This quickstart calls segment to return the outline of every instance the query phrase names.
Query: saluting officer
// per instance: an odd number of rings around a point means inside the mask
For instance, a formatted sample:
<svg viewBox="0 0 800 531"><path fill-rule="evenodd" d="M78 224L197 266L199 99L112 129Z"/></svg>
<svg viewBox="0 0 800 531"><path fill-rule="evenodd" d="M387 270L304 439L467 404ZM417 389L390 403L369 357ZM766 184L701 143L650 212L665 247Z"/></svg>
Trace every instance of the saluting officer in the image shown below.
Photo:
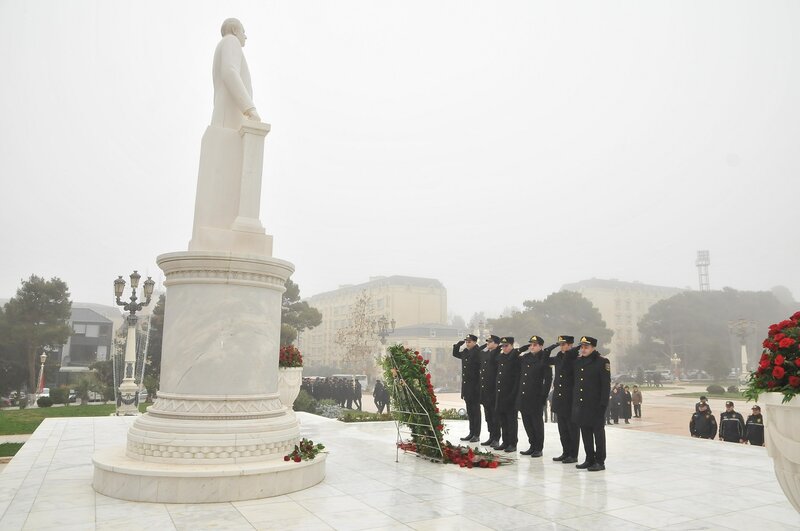
<svg viewBox="0 0 800 531"><path fill-rule="evenodd" d="M479 355L480 363L480 402L483 406L484 410L484 414L489 432L489 438L480 444L484 446L489 446L493 447L499 445L501 435L500 424L495 410L496 398L496 389L497 359L500 354L500 338L495 335L491 335L486 338L486 343Z"/></svg>
<svg viewBox="0 0 800 531"><path fill-rule="evenodd" d="M492 448L496 450L503 450L510 453L516 452L518 425L516 403L516 398L519 379L519 365L518 352L513 347L514 337L508 336L500 339L501 352L497 358L496 395L496 410L501 428L502 442Z"/></svg>
<svg viewBox="0 0 800 531"><path fill-rule="evenodd" d="M549 359L549 363L555 366L555 374L553 387L552 410L556 415L560 439L562 447L562 455L553 458L554 461L559 461L564 464L577 463L580 438L580 430L572 417L574 374L574 363L578 356L579 347L573 347L575 337L567 335L559 335L557 341L560 347L560 352L554 357Z"/></svg>
<svg viewBox="0 0 800 531"><path fill-rule="evenodd" d="M523 455L529 455L533 458L541 457L544 440L544 425L542 411L546 404L548 395L552 382L552 370L549 364L550 353L558 344L553 344L543 349L544 339L534 334L529 340L529 344L519 348L519 368L520 372L517 399L517 408L521 415L530 446L527 450L519 452Z"/></svg>
<svg viewBox="0 0 800 531"><path fill-rule="evenodd" d="M574 419L580 428L586 456L584 463L575 466L578 468L593 471L605 470L606 448L604 416L609 402L610 388L610 362L596 351L597 339L587 336L582 336L580 343L580 355L576 360L574 366L575 371L574 378L573 413Z"/></svg>
<svg viewBox="0 0 800 531"><path fill-rule="evenodd" d="M752 414L747 419L746 424L745 439L751 445L764 446L764 424L760 406L754 405L752 408Z"/></svg>
<svg viewBox="0 0 800 531"><path fill-rule="evenodd" d="M480 350L477 346L477 336L469 333L465 338L453 345L453 357L461 359L462 373L461 396L465 401L469 425L469 432L467 436L461 438L461 441L478 442L481 429L480 394L480 357Z"/></svg>

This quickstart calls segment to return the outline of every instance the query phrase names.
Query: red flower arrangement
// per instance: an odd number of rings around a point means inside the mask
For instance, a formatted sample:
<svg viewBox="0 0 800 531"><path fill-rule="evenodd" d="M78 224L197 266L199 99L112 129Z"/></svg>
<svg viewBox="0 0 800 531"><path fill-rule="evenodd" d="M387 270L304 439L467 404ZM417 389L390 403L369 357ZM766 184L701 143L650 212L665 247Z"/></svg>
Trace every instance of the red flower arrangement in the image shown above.
<svg viewBox="0 0 800 531"><path fill-rule="evenodd" d="M502 459L491 453L463 446L456 446L443 440L445 429L432 382L427 368L428 362L419 353L399 345L394 345L388 349L388 354L381 360L386 384L390 391L393 413L396 420L407 425L411 432L411 440L396 443L399 449L425 457L440 459L445 463L457 464L465 468L495 468L500 465ZM413 394L416 400L408 400L408 392Z"/></svg>
<svg viewBox="0 0 800 531"><path fill-rule="evenodd" d="M312 460L321 452L325 449L324 445L320 443L315 444L313 441L303 438L294 448L293 452L284 456L284 461L290 461L299 462L303 460Z"/></svg>
<svg viewBox="0 0 800 531"><path fill-rule="evenodd" d="M798 343L800 339L800 310L788 319L769 326L768 337L761 343L764 349L757 368L750 376L744 395L750 400L757 400L759 394L763 392L780 392L784 395L783 402L789 401L800 392L800 349Z"/></svg>
<svg viewBox="0 0 800 531"><path fill-rule="evenodd" d="M279 352L279 367L303 367L303 359L301 353L295 346L290 344L281 346Z"/></svg>

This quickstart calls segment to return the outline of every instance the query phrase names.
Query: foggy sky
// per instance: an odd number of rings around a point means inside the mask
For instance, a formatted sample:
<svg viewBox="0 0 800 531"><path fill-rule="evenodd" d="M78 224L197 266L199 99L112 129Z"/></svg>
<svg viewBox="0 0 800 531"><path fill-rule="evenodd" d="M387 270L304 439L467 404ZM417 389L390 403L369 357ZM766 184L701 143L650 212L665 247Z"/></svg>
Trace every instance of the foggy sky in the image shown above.
<svg viewBox="0 0 800 531"><path fill-rule="evenodd" d="M9 297L30 273L65 279L76 301L112 303L112 279L135 269L160 279L156 255L186 249L191 233L200 143L212 111L211 61L223 18L241 18L249 37L246 48L258 112L273 128L266 140L261 220L274 239L275 256L293 262L304 297L371 276L398 274L438 278L448 289L449 309L467 319L478 310L491 315L526 299L541 298L567 284L594 276L697 289L696 250L711 250L710 286L760 290L783 283L800 299L797 175L800 164L799 4L795 2L452 2L404 1L204 2L0 1L0 228L0 297Z"/></svg>

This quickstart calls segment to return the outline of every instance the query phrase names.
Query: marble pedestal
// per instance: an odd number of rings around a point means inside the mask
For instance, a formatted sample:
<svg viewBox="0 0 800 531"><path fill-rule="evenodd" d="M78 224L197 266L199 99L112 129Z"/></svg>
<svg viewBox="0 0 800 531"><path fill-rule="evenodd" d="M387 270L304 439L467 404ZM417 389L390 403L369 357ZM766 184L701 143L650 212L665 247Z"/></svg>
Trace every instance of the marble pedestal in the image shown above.
<svg viewBox="0 0 800 531"><path fill-rule="evenodd" d="M291 263L265 256L216 251L188 251L160 255L157 262L166 275L167 299L165 314L160 389L156 401L143 416L137 418L127 435L127 447L94 454L96 492L133 501L166 502L217 502L243 500L288 493L314 485L324 478L324 459L304 463L284 462L283 457L292 451L299 438L299 424L293 411L280 402L278 387L278 361L281 302L285 281L294 269Z"/></svg>

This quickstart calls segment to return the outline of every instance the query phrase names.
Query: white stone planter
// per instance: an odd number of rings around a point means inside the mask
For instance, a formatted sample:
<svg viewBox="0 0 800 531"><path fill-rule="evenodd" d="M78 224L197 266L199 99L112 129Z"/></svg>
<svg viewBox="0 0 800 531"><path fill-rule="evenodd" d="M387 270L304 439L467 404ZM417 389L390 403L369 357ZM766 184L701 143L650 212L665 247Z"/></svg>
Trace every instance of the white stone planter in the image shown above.
<svg viewBox="0 0 800 531"><path fill-rule="evenodd" d="M786 496L796 510L800 513L800 401L796 398L782 405L783 393L769 392L760 395L759 400L765 407L765 413L766 443L768 455L773 459L775 474Z"/></svg>
<svg viewBox="0 0 800 531"><path fill-rule="evenodd" d="M280 367L278 373L278 388L281 402L291 411L293 404L299 393L302 382L302 367L290 367L286 368Z"/></svg>

